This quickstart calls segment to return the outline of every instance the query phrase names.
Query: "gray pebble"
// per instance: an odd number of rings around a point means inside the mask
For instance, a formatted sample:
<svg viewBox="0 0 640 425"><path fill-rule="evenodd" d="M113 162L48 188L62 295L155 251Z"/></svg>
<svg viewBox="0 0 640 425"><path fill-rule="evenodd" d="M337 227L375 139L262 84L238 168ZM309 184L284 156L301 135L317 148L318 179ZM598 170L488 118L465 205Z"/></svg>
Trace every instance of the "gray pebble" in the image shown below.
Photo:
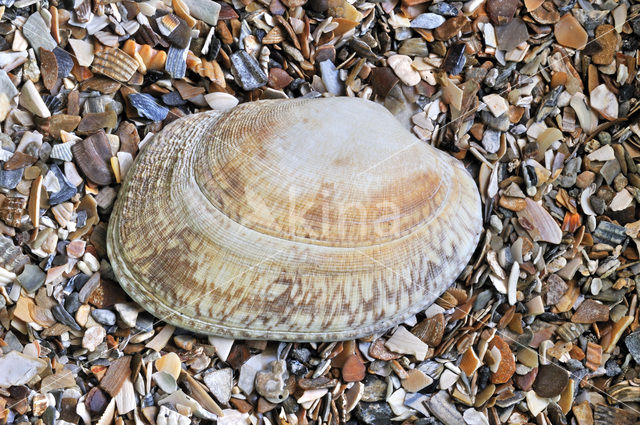
<svg viewBox="0 0 640 425"><path fill-rule="evenodd" d="M111 326L116 323L116 317L115 313L109 310L105 309L94 309L91 314L94 319L99 323L104 325Z"/></svg>
<svg viewBox="0 0 640 425"><path fill-rule="evenodd" d="M411 28L433 29L437 28L443 24L446 20L444 17L434 13L424 13L419 15L411 21Z"/></svg>
<svg viewBox="0 0 640 425"><path fill-rule="evenodd" d="M34 292L44 284L46 278L46 274L38 266L31 264L26 264L21 274L17 278L18 281L23 288L28 292Z"/></svg>

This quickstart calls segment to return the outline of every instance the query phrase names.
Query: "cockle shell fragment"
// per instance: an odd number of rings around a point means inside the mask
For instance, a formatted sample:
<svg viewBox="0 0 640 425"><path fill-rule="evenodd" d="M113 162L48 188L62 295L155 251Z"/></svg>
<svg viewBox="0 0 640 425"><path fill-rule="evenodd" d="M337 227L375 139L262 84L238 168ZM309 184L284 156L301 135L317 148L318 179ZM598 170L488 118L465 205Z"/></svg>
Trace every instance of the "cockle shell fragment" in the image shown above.
<svg viewBox="0 0 640 425"><path fill-rule="evenodd" d="M233 338L308 341L350 339L383 331L409 318L435 301L459 275L476 247L482 225L479 193L472 179L460 162L414 138L387 110L375 103L351 97L250 102L228 111L209 111L174 121L147 143L129 172L113 210L107 238L112 267L119 282L135 301L159 318L174 325L204 333Z"/></svg>

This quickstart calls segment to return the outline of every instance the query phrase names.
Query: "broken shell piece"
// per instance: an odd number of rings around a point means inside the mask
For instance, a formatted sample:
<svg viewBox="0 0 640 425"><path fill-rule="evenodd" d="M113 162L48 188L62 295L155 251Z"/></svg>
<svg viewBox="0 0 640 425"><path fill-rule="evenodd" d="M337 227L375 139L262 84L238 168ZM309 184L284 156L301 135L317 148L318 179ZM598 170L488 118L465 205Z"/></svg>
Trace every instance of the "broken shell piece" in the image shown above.
<svg viewBox="0 0 640 425"><path fill-rule="evenodd" d="M69 38L69 43L72 48L79 65L87 67L91 66L94 58L94 52L93 45L87 41L71 38Z"/></svg>
<svg viewBox="0 0 640 425"><path fill-rule="evenodd" d="M408 86L415 86L421 81L420 73L412 67L412 60L409 56L403 55L392 55L387 60L388 64L393 70L399 79Z"/></svg>
<svg viewBox="0 0 640 425"><path fill-rule="evenodd" d="M19 101L20 105L34 114L42 118L47 118L51 116L50 112L43 100L34 84L31 80L27 80L23 86L20 95Z"/></svg>
<svg viewBox="0 0 640 425"><path fill-rule="evenodd" d="M580 24L576 18L570 13L566 13L562 17L554 26L554 34L558 43L564 46L579 50L585 49L584 48L588 39L588 34Z"/></svg>
<svg viewBox="0 0 640 425"><path fill-rule="evenodd" d="M600 113L606 120L614 120L618 118L618 103L615 94L611 92L605 84L601 84L590 92L590 103L592 108Z"/></svg>
<svg viewBox="0 0 640 425"><path fill-rule="evenodd" d="M95 53L95 57L93 62L92 69L95 72L106 76L120 82L125 82L129 81L137 69L139 64L130 56L123 51L117 48L109 48Z"/></svg>
<svg viewBox="0 0 640 425"><path fill-rule="evenodd" d="M417 141L383 106L359 98L336 98L260 101L241 104L229 112L209 111L176 120L163 129L137 157L124 182L110 220L107 243L113 270L123 288L142 306L178 326L227 337L296 340L330 340L354 338L388 329L422 310L442 294L461 271L474 250L482 225L480 198L473 180L456 159ZM181 220L167 220L164 227L147 218L165 212L172 214L180 210ZM411 348L422 361L429 347L415 336ZM305 205L310 193L326 193L311 205ZM382 211L376 205L382 192L388 202ZM165 246L151 257L146 246ZM366 125L352 125L366 116ZM254 184L256 175L260 175L261 184ZM137 196L144 189L149 196ZM249 160L259 154L261 161ZM423 276L416 280L403 276ZM371 298L363 294L380 294Z"/></svg>

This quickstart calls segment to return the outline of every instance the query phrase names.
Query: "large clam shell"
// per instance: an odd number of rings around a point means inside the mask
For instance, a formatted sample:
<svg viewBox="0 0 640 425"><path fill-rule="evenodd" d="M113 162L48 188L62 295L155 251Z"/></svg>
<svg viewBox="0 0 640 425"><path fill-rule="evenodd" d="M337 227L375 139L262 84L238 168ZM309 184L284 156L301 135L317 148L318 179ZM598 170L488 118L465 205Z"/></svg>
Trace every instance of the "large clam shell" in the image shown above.
<svg viewBox="0 0 640 425"><path fill-rule="evenodd" d="M113 211L108 233L108 250L116 277L132 298L158 318L194 331L236 338L312 341L354 338L386 330L428 306L455 280L473 253L481 230L480 198L474 182L460 162L414 138L387 110L375 103L350 97L295 100L259 101L241 105L228 112L204 112L172 122L143 149L126 178Z"/></svg>

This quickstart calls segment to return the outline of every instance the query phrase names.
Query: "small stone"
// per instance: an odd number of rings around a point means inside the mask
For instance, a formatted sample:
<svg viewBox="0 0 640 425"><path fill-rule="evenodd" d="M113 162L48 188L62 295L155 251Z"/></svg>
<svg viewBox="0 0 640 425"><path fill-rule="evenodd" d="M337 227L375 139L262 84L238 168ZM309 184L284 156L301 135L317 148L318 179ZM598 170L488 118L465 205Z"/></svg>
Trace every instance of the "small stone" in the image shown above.
<svg viewBox="0 0 640 425"><path fill-rule="evenodd" d="M628 335L625 339L625 344L636 363L640 364L640 331L636 331Z"/></svg>
<svg viewBox="0 0 640 425"><path fill-rule="evenodd" d="M171 410L164 405L161 405L157 416L155 420L157 425L190 425L191 421L189 417L181 414L173 410ZM235 422L228 422L228 424L242 424L237 418Z"/></svg>
<svg viewBox="0 0 640 425"><path fill-rule="evenodd" d="M58 192L53 193L49 195L49 203L52 205L57 205L66 201L72 198L77 192L76 188L67 178L62 172L56 164L51 164L50 170L54 175L56 177L61 188Z"/></svg>
<svg viewBox="0 0 640 425"><path fill-rule="evenodd" d="M171 375L177 380L180 374L181 370L181 363L180 359L176 353L170 352L161 357L155 362L155 366L158 371L166 372Z"/></svg>
<svg viewBox="0 0 640 425"><path fill-rule="evenodd" d="M516 387L524 391L528 391L531 389L537 375L537 368L533 368L532 370L524 375L514 375L514 382Z"/></svg>
<svg viewBox="0 0 640 425"><path fill-rule="evenodd" d="M509 23L513 18L520 2L517 0L487 0L485 7L487 13L492 22L497 25L501 25Z"/></svg>
<svg viewBox="0 0 640 425"><path fill-rule="evenodd" d="M421 38L410 38L402 42L397 52L402 55L415 56L424 57L428 56L428 49L427 44L425 40Z"/></svg>
<svg viewBox="0 0 640 425"><path fill-rule="evenodd" d="M78 331L82 330L73 317L66 311L62 305L56 304L51 310L52 314L58 321L72 329Z"/></svg>
<svg viewBox="0 0 640 425"><path fill-rule="evenodd" d="M231 65L231 71L237 83L246 91L250 91L266 85L268 81L268 77L262 69L256 59L243 50L239 50L230 55Z"/></svg>
<svg viewBox="0 0 640 425"><path fill-rule="evenodd" d="M288 375L285 360L279 360L271 362L269 371L258 371L255 378L255 386L256 392L272 403L278 404L284 401L289 396L289 392L285 384Z"/></svg>
<svg viewBox="0 0 640 425"><path fill-rule="evenodd" d="M539 397L552 398L560 395L569 382L569 376L566 370L553 363L545 365L539 365L538 372L536 378L533 384L533 389Z"/></svg>
<svg viewBox="0 0 640 425"><path fill-rule="evenodd" d="M355 409L355 415L362 423L380 425L392 425L391 419L393 416L390 406L385 402L373 402L369 403L365 402L359 402Z"/></svg>
<svg viewBox="0 0 640 425"><path fill-rule="evenodd" d="M103 342L106 336L106 330L101 326L92 326L85 331L82 340L82 347L85 348L91 352L95 351L98 346Z"/></svg>
<svg viewBox="0 0 640 425"><path fill-rule="evenodd" d="M229 368L225 368L208 373L203 376L203 380L215 398L222 404L227 405L231 397L233 385L233 369Z"/></svg>
<svg viewBox="0 0 640 425"><path fill-rule="evenodd" d="M510 51L514 49L519 45L529 39L528 29L526 24L519 18L517 18L504 25L496 26L496 36L498 44L498 48L501 50Z"/></svg>
<svg viewBox="0 0 640 425"><path fill-rule="evenodd" d="M182 334L184 335L180 335L174 336L174 342L178 347L188 351L192 350L196 340L192 335Z"/></svg>
<svg viewBox="0 0 640 425"><path fill-rule="evenodd" d="M0 160L0 187L7 189L15 189L18 184L22 179L24 171L24 168L20 168L13 170L5 170L4 167L5 162Z"/></svg>
<svg viewBox="0 0 640 425"><path fill-rule="evenodd" d="M446 425L465 425L465 422L462 416L455 407L449 395L446 391L440 391L432 396L428 403L428 408L434 416Z"/></svg>
<svg viewBox="0 0 640 425"><path fill-rule="evenodd" d="M362 396L362 401L367 402L372 402L381 401L385 399L387 390L387 384L384 379L378 376L374 375L367 375L362 382L364 386Z"/></svg>
<svg viewBox="0 0 640 425"><path fill-rule="evenodd" d="M504 132L509 131L510 124L509 117L506 113L496 118L490 111L484 110L480 114L481 120L490 128Z"/></svg>
<svg viewBox="0 0 640 425"><path fill-rule="evenodd" d="M133 93L128 95L128 99L130 103L141 117L147 118L155 122L164 120L169 112L167 108L162 106L157 103L154 97L146 93Z"/></svg>
<svg viewBox="0 0 640 425"><path fill-rule="evenodd" d="M5 70L0 70L0 93L4 93L7 96L8 100L12 100L19 93L12 81L8 76Z"/></svg>
<svg viewBox="0 0 640 425"><path fill-rule="evenodd" d="M554 26L554 34L558 43L564 46L579 50L585 49L584 48L588 39L588 35L587 33L575 17L570 13L565 13Z"/></svg>
<svg viewBox="0 0 640 425"><path fill-rule="evenodd" d="M498 117L505 113L509 111L509 106L507 100L498 94L488 94L490 95L483 96L482 100L487 106L489 110L495 116L493 117Z"/></svg>
<svg viewBox="0 0 640 425"><path fill-rule="evenodd" d="M125 326L131 328L135 327L138 315L141 310L137 304L133 303L118 303L113 306L120 316L120 318Z"/></svg>
<svg viewBox="0 0 640 425"><path fill-rule="evenodd" d="M445 21L444 17L434 13L423 13L415 17L411 22L411 28L433 29L437 28L442 25Z"/></svg>
<svg viewBox="0 0 640 425"><path fill-rule="evenodd" d="M46 89L50 91L54 86L57 81L58 77L58 68L56 58L54 54L50 51L45 49L41 49L40 54L41 59L40 62L40 68L42 76L43 83Z"/></svg>
<svg viewBox="0 0 640 425"><path fill-rule="evenodd" d="M412 60L409 56L403 55L393 55L388 58L387 62L399 79L405 84L409 86L416 86L421 80L420 74L412 65Z"/></svg>
<svg viewBox="0 0 640 425"><path fill-rule="evenodd" d="M34 292L38 289L45 283L46 275L37 265L31 264L25 264L23 271L17 278L17 280L24 289L28 292Z"/></svg>
<svg viewBox="0 0 640 425"><path fill-rule="evenodd" d="M65 50L57 46L53 51L56 58L58 73L58 78L65 78L69 76L74 66L74 62L70 54Z"/></svg>
<svg viewBox="0 0 640 425"><path fill-rule="evenodd" d="M116 322L116 315L112 311L105 309L95 309L91 312L92 318L99 323L108 326L113 326Z"/></svg>
<svg viewBox="0 0 640 425"><path fill-rule="evenodd" d="M273 88L277 90L281 90L288 86L293 80L293 77L290 76L288 72L280 68L273 67L269 71L269 77L268 75L269 83L269 87Z"/></svg>
<svg viewBox="0 0 640 425"><path fill-rule="evenodd" d="M612 25L606 24L601 24L595 30L595 39L601 47L600 51L591 56L594 64L599 65L608 65L612 63L614 59L614 56L618 49L618 45L620 36L617 33Z"/></svg>
<svg viewBox="0 0 640 425"><path fill-rule="evenodd" d="M152 377L153 379L161 390L168 394L172 394L176 391L178 387L175 378L171 375L162 371L160 371L153 374Z"/></svg>
<svg viewBox="0 0 640 425"><path fill-rule="evenodd" d="M189 13L195 18L201 20L214 27L217 24L221 8L220 4L212 0L183 0L189 9Z"/></svg>
<svg viewBox="0 0 640 425"><path fill-rule="evenodd" d="M57 43L50 34L49 27L42 17L39 12L32 13L22 27L23 34L38 55L41 48L51 51L57 47Z"/></svg>
<svg viewBox="0 0 640 425"><path fill-rule="evenodd" d="M434 32L434 36L436 40L445 41L450 39L456 35L469 20L463 15L459 15L454 17L447 19L443 24L436 28Z"/></svg>
<svg viewBox="0 0 640 425"><path fill-rule="evenodd" d="M27 80L21 90L19 104L34 114L42 118L47 118L51 116L50 112L43 100L34 84L31 80Z"/></svg>
<svg viewBox="0 0 640 425"><path fill-rule="evenodd" d="M454 17L458 15L459 11L456 7L446 2L437 2L439 3L434 3L429 6L429 11L443 16L450 17Z"/></svg>
<svg viewBox="0 0 640 425"><path fill-rule="evenodd" d="M534 390L527 392L526 397L527 406L531 415L535 417L539 414L546 408L550 401L548 399L538 396Z"/></svg>
<svg viewBox="0 0 640 425"><path fill-rule="evenodd" d="M457 43L450 46L444 59L442 67L447 72L451 75L457 75L461 73L463 69L466 62L466 58L465 54L466 44L464 43Z"/></svg>
<svg viewBox="0 0 640 425"><path fill-rule="evenodd" d="M322 81L328 93L330 93L337 96L341 95L344 89L343 84L338 75L338 71L333 62L329 60L325 60L319 64L320 66L320 73Z"/></svg>
<svg viewBox="0 0 640 425"><path fill-rule="evenodd" d="M24 385L36 376L43 372L47 365L45 361L22 354L16 351L11 351L0 358L0 388L8 388L12 386Z"/></svg>
<svg viewBox="0 0 640 425"><path fill-rule="evenodd" d="M578 307L576 311L571 318L572 323L580 323L589 324L597 322L605 322L609 320L609 309L606 305L591 299L585 299Z"/></svg>
<svg viewBox="0 0 640 425"><path fill-rule="evenodd" d="M544 299L546 305L554 305L558 303L568 288L566 282L556 274L550 274L543 286L542 291Z"/></svg>

